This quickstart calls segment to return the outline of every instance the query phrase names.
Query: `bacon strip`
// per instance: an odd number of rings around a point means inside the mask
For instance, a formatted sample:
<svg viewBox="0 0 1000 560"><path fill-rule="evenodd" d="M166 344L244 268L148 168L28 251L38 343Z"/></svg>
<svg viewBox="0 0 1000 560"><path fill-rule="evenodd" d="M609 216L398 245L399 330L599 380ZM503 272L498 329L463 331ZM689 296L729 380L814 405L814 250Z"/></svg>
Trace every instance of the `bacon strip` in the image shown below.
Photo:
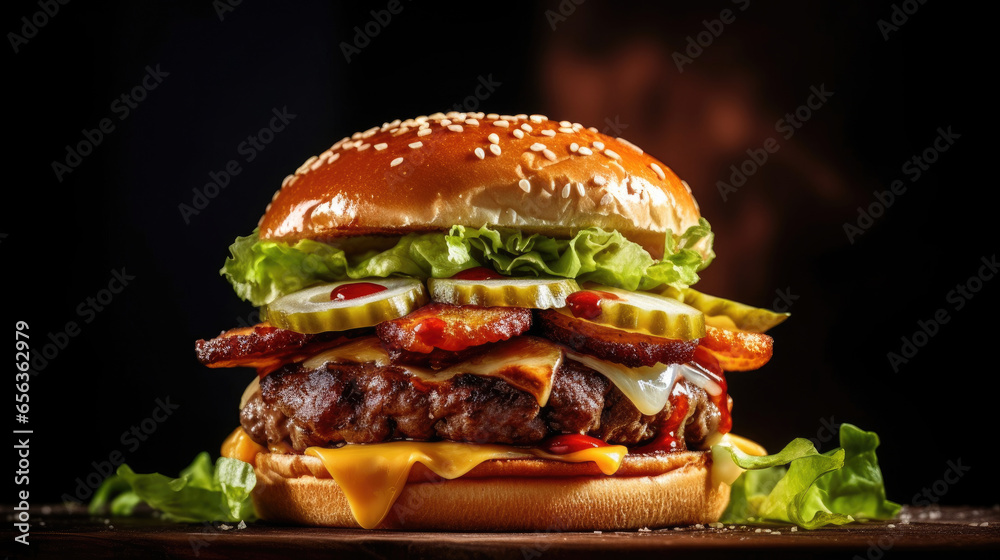
<svg viewBox="0 0 1000 560"><path fill-rule="evenodd" d="M256 368L261 376L265 375L287 363L301 360L320 351L340 345L362 334L362 330L305 334L272 326L266 323L261 323L253 326L231 329L210 340L196 340L196 356L201 364L214 368L245 367Z"/></svg>
<svg viewBox="0 0 1000 560"><path fill-rule="evenodd" d="M683 363L691 360L698 345L699 339L687 340L677 340L631 332L590 322L565 315L554 310L541 310L539 314L541 331L548 339L564 344L577 351L629 367L650 366L656 363Z"/></svg>
<svg viewBox="0 0 1000 560"><path fill-rule="evenodd" d="M381 323L376 326L378 336L390 350L404 350L409 352L430 353L436 348L451 351L458 351L478 345L506 340L526 332L531 326L531 309L512 307L485 307L430 303L401 318Z"/></svg>

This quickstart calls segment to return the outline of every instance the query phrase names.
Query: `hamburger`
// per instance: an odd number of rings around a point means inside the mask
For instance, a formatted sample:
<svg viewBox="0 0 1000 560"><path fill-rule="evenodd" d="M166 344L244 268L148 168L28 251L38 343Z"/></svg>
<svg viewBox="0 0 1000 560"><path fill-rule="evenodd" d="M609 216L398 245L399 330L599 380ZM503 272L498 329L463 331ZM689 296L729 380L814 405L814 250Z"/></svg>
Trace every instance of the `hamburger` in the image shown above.
<svg viewBox="0 0 1000 560"><path fill-rule="evenodd" d="M725 372L757 369L770 359L773 340L763 333L786 316L700 293L690 287L714 257L711 230L687 186L664 164L631 143L578 124L540 116L452 112L390 122L344 138L285 178L252 234L237 239L222 271L240 297L261 308L262 322L195 343L199 360L209 367L252 367L257 373L240 400L239 425L222 446L222 455L252 463L257 479L252 502L263 520L322 526L454 530L613 530L715 522L726 508L732 475L720 468L709 449L719 442L763 455L754 442L734 436Z"/></svg>

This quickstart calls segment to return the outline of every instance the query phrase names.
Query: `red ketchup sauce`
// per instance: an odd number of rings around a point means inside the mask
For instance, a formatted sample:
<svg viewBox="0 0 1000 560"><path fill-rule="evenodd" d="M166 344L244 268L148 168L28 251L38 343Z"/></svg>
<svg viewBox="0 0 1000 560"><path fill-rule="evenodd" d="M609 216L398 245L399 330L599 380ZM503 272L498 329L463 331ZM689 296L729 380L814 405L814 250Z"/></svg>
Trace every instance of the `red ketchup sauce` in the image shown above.
<svg viewBox="0 0 1000 560"><path fill-rule="evenodd" d="M671 407L670 415L659 428L657 435L650 443L630 450L630 453L649 453L661 451L665 452L682 451L684 447L681 442L681 433L690 407L688 397L684 391L672 393L669 400Z"/></svg>
<svg viewBox="0 0 1000 560"><path fill-rule="evenodd" d="M717 407L720 413L720 418L718 428L719 434L726 434L731 430L732 424L732 419L729 404L728 391L727 384L724 373L717 359L703 346L698 346L695 351L693 361L702 366L704 371L721 389L720 395L707 395Z"/></svg>
<svg viewBox="0 0 1000 560"><path fill-rule="evenodd" d="M573 293L566 298L566 302L572 314L577 318L594 319L602 313L600 305L601 301L605 299L612 300L620 300L619 296L608 292L593 290L584 290Z"/></svg>
<svg viewBox="0 0 1000 560"><path fill-rule="evenodd" d="M416 336L424 345L438 347L444 342L447 323L442 319L435 317L429 317L419 322L413 329Z"/></svg>
<svg viewBox="0 0 1000 560"><path fill-rule="evenodd" d="M560 434L552 437L546 440L537 447L544 451L556 455L560 455L567 454L587 449L605 447L609 445L605 442L596 438L582 434Z"/></svg>
<svg viewBox="0 0 1000 560"><path fill-rule="evenodd" d="M464 280L492 280L505 278L506 277L486 267L476 267L464 270L452 276L451 279Z"/></svg>
<svg viewBox="0 0 1000 560"><path fill-rule="evenodd" d="M330 296L330 301L342 301L354 299L381 292L388 288L378 284L366 282L358 282L356 283L344 284L332 290Z"/></svg>

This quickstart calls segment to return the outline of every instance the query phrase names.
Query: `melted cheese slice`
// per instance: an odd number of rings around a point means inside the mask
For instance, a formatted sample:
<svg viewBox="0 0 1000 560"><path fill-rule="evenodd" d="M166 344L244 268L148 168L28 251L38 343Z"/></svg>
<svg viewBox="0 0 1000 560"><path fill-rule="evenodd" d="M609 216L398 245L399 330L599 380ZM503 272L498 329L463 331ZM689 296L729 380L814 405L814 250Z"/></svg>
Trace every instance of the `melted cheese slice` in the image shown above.
<svg viewBox="0 0 1000 560"><path fill-rule="evenodd" d="M339 448L309 447L304 453L320 459L329 473L344 492L356 520L363 528L372 529L382 522L403 490L413 464L419 462L442 478L455 480L483 462L498 459L539 458L568 462L594 462L603 473L610 475L617 471L628 450L623 446L610 446L583 450L562 455L554 455L538 449L499 445L462 443L446 441L433 442L398 441L378 444L345 445Z"/></svg>
<svg viewBox="0 0 1000 560"><path fill-rule="evenodd" d="M528 336L518 336L509 340L495 344L486 352L470 359L438 371L409 365L395 364L400 368L428 383L443 383L460 374L471 374L479 376L500 378L510 385L534 396L540 406L545 406L551 393L553 377L562 363L563 355L561 347L544 339ZM390 365L390 359L377 337L367 337L345 345L322 352L303 362L305 368L316 369L328 362L339 363L372 363L380 367Z"/></svg>
<svg viewBox="0 0 1000 560"><path fill-rule="evenodd" d="M679 364L664 365L660 363L646 367L629 368L623 365L599 359L588 355L566 350L568 357L604 375L629 399L643 415L656 415L664 409L675 384L680 374Z"/></svg>

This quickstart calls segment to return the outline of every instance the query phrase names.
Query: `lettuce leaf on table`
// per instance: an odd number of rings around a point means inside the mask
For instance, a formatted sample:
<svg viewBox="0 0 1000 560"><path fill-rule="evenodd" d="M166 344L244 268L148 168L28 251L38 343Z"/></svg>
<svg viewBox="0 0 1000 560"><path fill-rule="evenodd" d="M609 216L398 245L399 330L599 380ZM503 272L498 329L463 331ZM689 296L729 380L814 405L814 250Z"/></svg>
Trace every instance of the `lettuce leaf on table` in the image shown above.
<svg viewBox="0 0 1000 560"><path fill-rule="evenodd" d="M886 499L884 484L875 452L880 438L873 432L867 432L849 424L842 424L840 430L840 447L820 455L809 440L797 438L778 453L765 456L752 456L732 447L724 447L738 466L746 470L732 485L730 503L721 520L726 523L744 523L749 520L785 522L811 529L830 524L840 525L858 520L882 520L894 518L902 506Z"/></svg>
<svg viewBox="0 0 1000 560"><path fill-rule="evenodd" d="M143 502L164 513L164 517L172 520L194 522L217 521L237 522L241 520L253 521L256 517L250 496L256 482L253 466L240 460L222 457L213 465L207 452L202 452L180 474L179 478L171 478L158 473L144 474L135 473L128 465L121 465L117 470L117 474L108 478L97 491L89 507L90 513L98 513L108 505L111 514L117 516L130 516L137 505Z"/></svg>

